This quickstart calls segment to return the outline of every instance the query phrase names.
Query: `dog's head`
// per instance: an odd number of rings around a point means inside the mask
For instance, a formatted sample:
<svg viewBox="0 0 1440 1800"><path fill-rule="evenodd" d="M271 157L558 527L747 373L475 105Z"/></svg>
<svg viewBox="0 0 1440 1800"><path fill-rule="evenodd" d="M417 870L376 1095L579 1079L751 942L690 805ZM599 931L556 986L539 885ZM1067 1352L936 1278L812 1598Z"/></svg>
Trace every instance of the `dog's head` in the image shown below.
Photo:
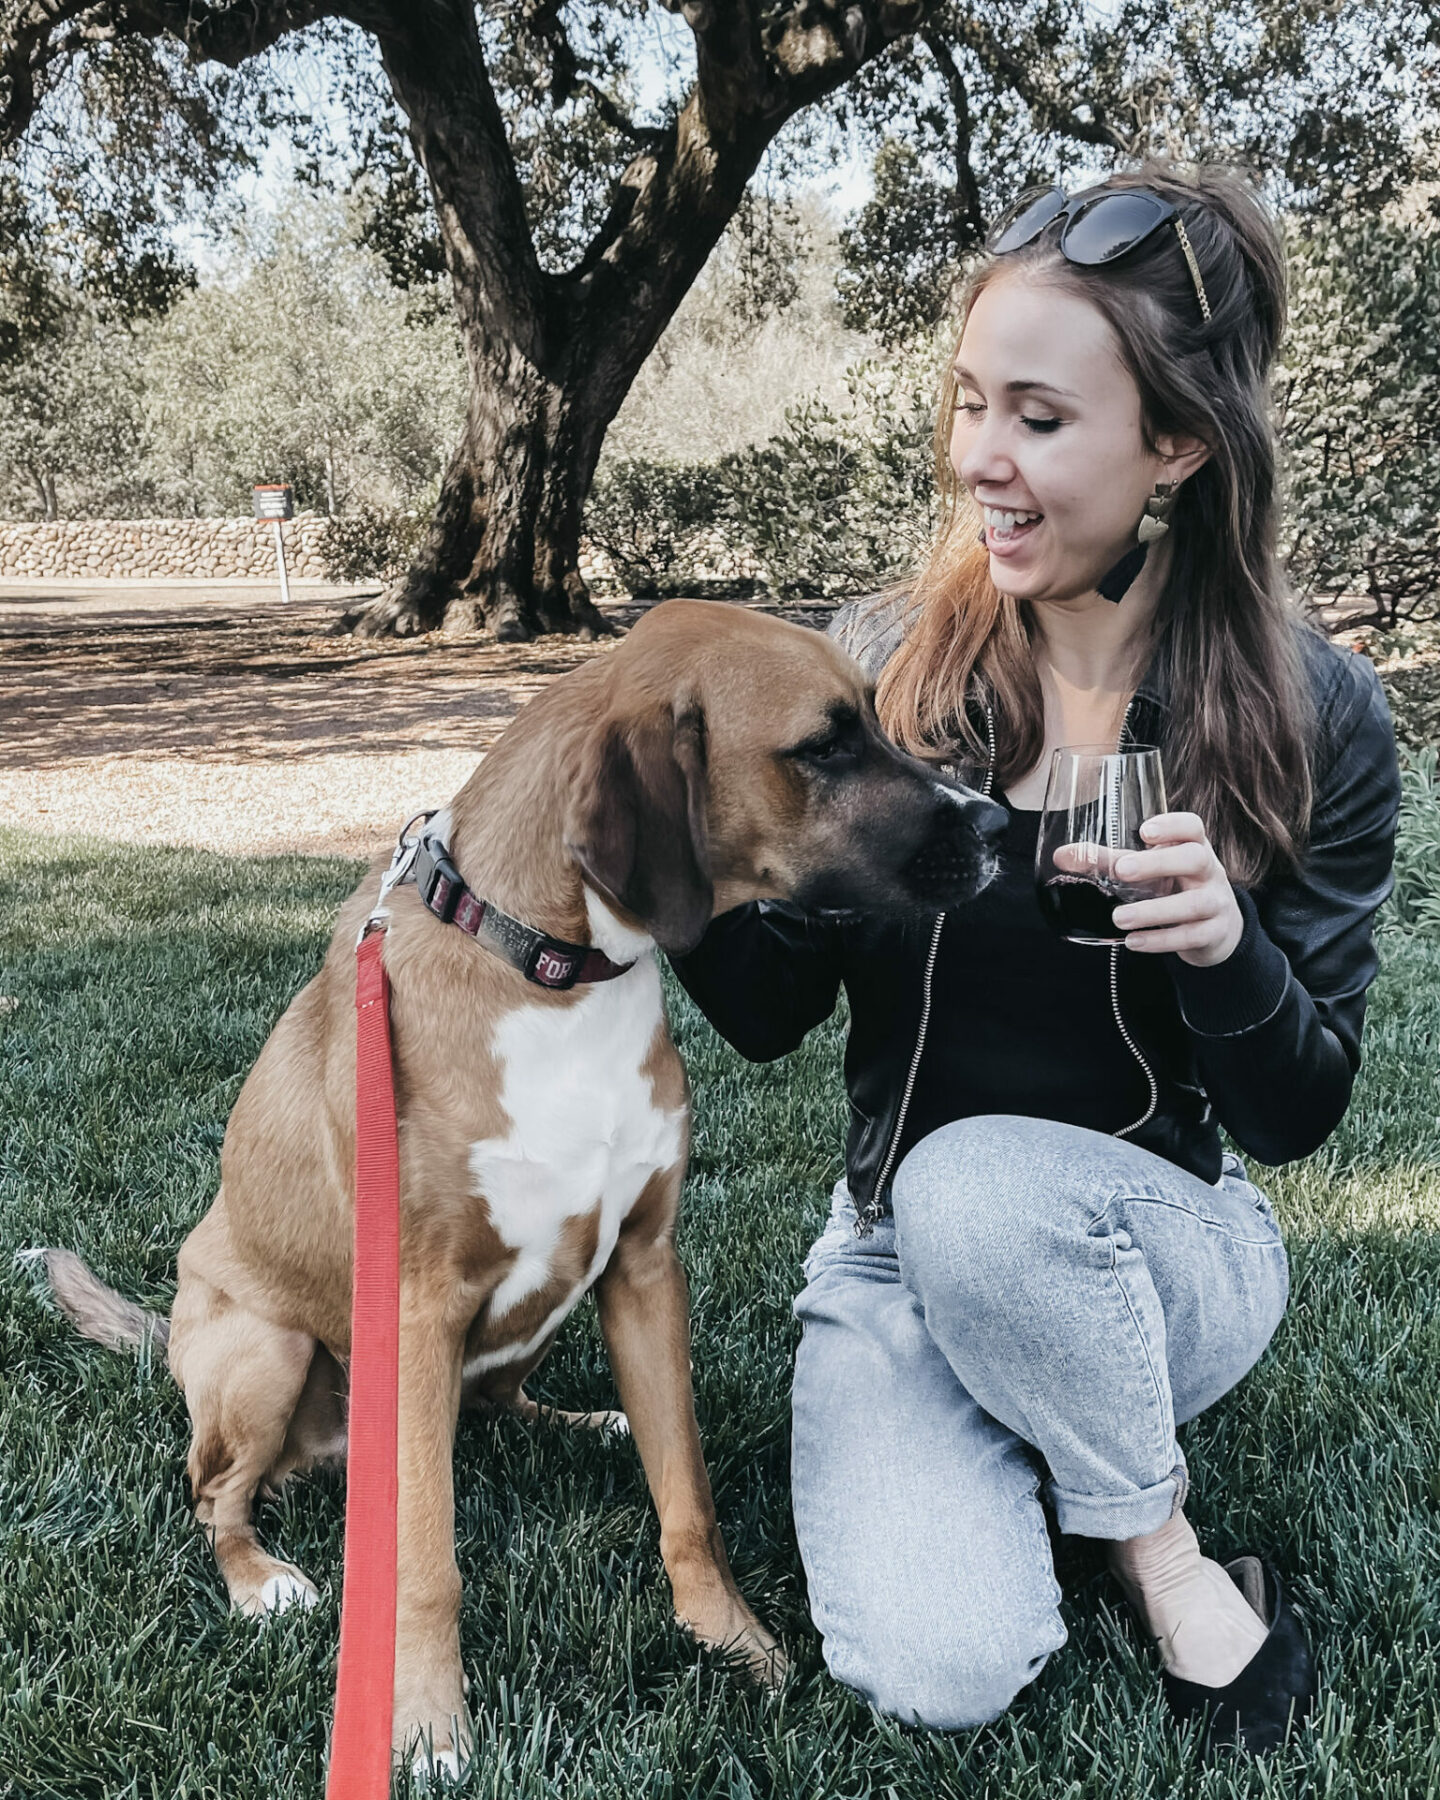
<svg viewBox="0 0 1440 1800"><path fill-rule="evenodd" d="M1003 810L898 749L882 732L875 714L872 683L837 643L817 632L719 603L672 600L646 613L610 658L606 708L588 737L567 831L567 847L590 883L611 905L640 921L662 948L680 953L696 943L712 916L751 899L780 898L811 908L922 914L965 902L995 873L995 844L1006 823Z"/></svg>

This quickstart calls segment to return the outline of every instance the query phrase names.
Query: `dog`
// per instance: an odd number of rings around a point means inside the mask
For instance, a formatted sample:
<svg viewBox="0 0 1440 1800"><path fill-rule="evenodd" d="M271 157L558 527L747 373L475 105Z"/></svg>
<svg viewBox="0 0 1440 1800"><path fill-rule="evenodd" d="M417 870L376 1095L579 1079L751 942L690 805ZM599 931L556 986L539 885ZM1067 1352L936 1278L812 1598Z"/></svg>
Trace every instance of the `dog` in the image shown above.
<svg viewBox="0 0 1440 1800"><path fill-rule="evenodd" d="M661 1549L679 1622L769 1684L783 1676L783 1652L737 1590L721 1541L693 1408L686 1280L672 1241L689 1144L689 1084L666 1024L656 952L693 948L713 916L751 900L925 915L973 896L993 874L1003 811L896 748L880 731L866 674L824 634L720 603L671 600L646 612L617 646L560 678L524 707L448 808L425 826L425 881L388 890L384 902L401 1171L398 1614L392 1743L401 1757L420 1746L456 1773L471 1749L458 1630L461 1587L454 1547L452 1452L459 1407L475 1403L537 1415L524 1387L568 1313L592 1286L621 1404L659 1514ZM317 1598L306 1575L263 1549L251 1518L254 1500L300 1470L344 1457L352 1274L356 938L381 899L382 857L343 907L322 968L281 1016L244 1083L226 1128L216 1200L179 1249L177 1293L168 1323L124 1301L65 1250L44 1253L56 1297L84 1334L117 1348L154 1334L185 1397L193 1429L187 1467L197 1518L209 1536L233 1607L258 1616ZM610 974L570 985L541 959L529 974L444 918L457 883L493 913L583 952ZM619 1424L619 1413L556 1415L573 1424Z"/></svg>

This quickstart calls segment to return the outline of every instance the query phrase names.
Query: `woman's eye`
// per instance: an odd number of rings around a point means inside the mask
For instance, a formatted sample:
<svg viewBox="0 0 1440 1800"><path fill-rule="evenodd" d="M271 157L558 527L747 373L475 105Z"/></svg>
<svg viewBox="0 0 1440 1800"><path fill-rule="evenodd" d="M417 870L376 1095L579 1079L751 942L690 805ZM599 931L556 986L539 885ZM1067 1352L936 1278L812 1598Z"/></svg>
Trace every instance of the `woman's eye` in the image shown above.
<svg viewBox="0 0 1440 1800"><path fill-rule="evenodd" d="M1059 417L1046 417L1038 418L1021 415L1021 423L1034 433L1040 435L1050 434L1059 428L1063 422ZM977 417L987 410L984 403L961 402L959 409L972 417Z"/></svg>

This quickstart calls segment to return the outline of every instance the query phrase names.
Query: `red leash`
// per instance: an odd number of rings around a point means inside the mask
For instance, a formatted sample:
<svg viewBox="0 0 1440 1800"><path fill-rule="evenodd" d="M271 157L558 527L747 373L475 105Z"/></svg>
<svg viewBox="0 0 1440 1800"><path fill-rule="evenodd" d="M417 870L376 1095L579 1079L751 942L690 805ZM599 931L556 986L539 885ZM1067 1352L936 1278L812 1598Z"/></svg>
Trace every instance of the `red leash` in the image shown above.
<svg viewBox="0 0 1440 1800"><path fill-rule="evenodd" d="M399 1160L389 1024L389 985L382 961L384 929L369 930L357 946L356 1021L356 1190L344 1576L336 1704L326 1800L388 1800L391 1781L391 1746L396 1631L399 1306Z"/></svg>

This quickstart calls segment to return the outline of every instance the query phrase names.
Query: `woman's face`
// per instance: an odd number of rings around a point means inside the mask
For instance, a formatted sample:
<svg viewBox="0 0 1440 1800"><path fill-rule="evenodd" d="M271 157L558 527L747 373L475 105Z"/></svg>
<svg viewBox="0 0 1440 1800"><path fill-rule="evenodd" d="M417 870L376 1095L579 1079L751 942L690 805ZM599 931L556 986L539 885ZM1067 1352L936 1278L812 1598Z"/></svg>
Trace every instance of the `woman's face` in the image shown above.
<svg viewBox="0 0 1440 1800"><path fill-rule="evenodd" d="M973 304L958 353L959 389L950 448L951 462L986 521L992 580L1003 593L1030 600L1067 600L1093 591L1107 570L1135 543L1138 523L1155 483L1187 474L1204 456L1168 462L1148 449L1142 436L1140 395L1107 319L1088 301L1061 289L1015 276L992 280ZM1039 520L1004 530L1006 514L1036 515Z"/></svg>

